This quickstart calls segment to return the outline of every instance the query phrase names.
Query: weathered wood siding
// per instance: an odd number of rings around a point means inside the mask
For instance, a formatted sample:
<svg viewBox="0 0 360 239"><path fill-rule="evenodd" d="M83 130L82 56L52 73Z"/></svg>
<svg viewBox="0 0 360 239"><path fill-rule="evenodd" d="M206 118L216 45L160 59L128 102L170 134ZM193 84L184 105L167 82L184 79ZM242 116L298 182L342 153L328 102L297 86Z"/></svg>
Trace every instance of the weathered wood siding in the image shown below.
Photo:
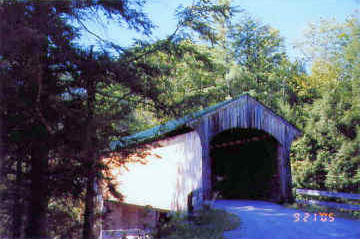
<svg viewBox="0 0 360 239"><path fill-rule="evenodd" d="M219 132L233 128L252 128L266 131L276 139L280 145L278 152L280 181L280 201L292 201L291 186L291 173L289 155L291 144L294 139L300 135L300 132L293 126L275 114L266 107L247 95L229 103L214 111L208 113L199 118L187 123L187 125L198 132L201 140L202 149L203 191L205 199L209 199L211 191L211 170L210 147L210 143L213 137Z"/></svg>
<svg viewBox="0 0 360 239"><path fill-rule="evenodd" d="M158 218L158 213L155 211L150 211L145 208L140 206L121 203L113 202L105 202L106 212L103 213L105 218L102 229L104 230L135 229L133 228L142 229L146 229L145 226L146 225L154 227Z"/></svg>
<svg viewBox="0 0 360 239"><path fill-rule="evenodd" d="M117 186L118 191L123 194L125 203L145 206L148 205L158 209L175 210L187 210L188 195L193 191L201 189L202 183L202 150L199 136L196 131L190 132L154 142L149 147L149 154L142 161L146 163L128 163L121 167L114 167L112 173L115 178L113 181ZM202 202L194 201L195 207ZM114 199L107 195L108 199Z"/></svg>

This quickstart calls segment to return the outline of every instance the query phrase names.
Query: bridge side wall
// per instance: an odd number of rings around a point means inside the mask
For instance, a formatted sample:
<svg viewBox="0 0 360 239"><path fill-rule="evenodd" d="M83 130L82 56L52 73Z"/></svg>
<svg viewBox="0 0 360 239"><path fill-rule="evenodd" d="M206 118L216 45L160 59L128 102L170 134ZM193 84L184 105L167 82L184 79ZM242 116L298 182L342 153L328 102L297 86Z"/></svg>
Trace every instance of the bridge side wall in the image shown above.
<svg viewBox="0 0 360 239"><path fill-rule="evenodd" d="M116 184L116 188L124 197L123 203L144 206L148 205L158 209L169 210L186 210L188 205L188 195L193 191L201 191L202 183L202 162L201 158L202 150L199 135L194 131L186 133L154 142L145 146L148 148L142 153L146 156L142 158L136 155L131 155L126 159L121 159L129 162L121 166L117 165L112 166L111 174L113 177L112 183ZM104 192L105 199L112 200L117 200L108 192ZM195 207L202 203L198 199L192 202Z"/></svg>

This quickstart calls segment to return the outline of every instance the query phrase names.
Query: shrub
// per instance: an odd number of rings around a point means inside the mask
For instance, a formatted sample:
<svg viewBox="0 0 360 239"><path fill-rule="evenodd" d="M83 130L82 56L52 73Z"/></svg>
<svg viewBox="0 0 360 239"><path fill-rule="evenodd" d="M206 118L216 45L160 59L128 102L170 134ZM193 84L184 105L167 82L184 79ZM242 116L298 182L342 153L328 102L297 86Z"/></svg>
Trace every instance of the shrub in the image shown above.
<svg viewBox="0 0 360 239"><path fill-rule="evenodd" d="M223 239L223 232L227 230L232 230L239 226L240 220L237 216L228 213L222 210L218 210L206 208L205 209L196 212L193 216L189 217L185 215L180 213L176 213L171 215L168 221L160 225L155 234L155 238L162 239Z"/></svg>

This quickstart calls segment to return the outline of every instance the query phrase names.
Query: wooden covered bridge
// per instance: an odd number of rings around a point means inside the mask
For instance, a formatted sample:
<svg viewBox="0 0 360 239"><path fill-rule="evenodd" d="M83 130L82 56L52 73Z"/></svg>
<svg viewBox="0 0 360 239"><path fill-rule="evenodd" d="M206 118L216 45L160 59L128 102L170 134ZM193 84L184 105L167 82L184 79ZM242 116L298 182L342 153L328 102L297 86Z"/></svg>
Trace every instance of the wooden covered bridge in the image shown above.
<svg viewBox="0 0 360 239"><path fill-rule="evenodd" d="M148 205L159 210L187 210L191 203L194 207L200 206L203 201L211 198L212 192L218 191L226 198L245 198L262 199L280 202L288 202L293 200L291 189L291 170L289 156L290 148L293 140L300 136L300 131L249 95L243 95L238 98L226 101L203 110L128 137L121 141L112 142L112 147L122 147L133 144L144 146L145 156L131 155L127 158L128 162L126 169L112 165L113 181L124 197L123 203L129 206L124 208L108 202L116 200L108 194L103 194L108 203L107 207L112 209L108 219L108 230L121 227L133 228L137 226L141 220L140 211L135 207ZM116 219L126 214L133 215L134 226L129 219L126 226Z"/></svg>

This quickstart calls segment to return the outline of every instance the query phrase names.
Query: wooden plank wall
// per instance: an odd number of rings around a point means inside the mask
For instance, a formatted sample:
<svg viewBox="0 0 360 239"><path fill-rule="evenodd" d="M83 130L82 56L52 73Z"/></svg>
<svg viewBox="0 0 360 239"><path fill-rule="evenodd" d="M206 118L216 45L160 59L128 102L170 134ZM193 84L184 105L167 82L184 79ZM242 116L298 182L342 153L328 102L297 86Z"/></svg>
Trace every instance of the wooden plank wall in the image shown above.
<svg viewBox="0 0 360 239"><path fill-rule="evenodd" d="M158 217L158 214L156 210L149 210L142 206L128 204L117 202L105 201L105 207L107 211L104 213L104 217L107 219L103 221L103 230L117 230L121 229L124 230L137 228L138 229L146 229L146 227L154 227Z"/></svg>
<svg viewBox="0 0 360 239"><path fill-rule="evenodd" d="M282 147L278 149L279 157L280 185L281 194L280 201L292 201L291 186L291 171L289 157L290 147L293 140L301 134L297 129L267 108L248 95L244 95L236 100L218 109L188 123L187 125L197 131L201 139L203 167L203 189L204 199L210 199L211 195L211 171L210 148L210 143L213 137L219 132L233 128L252 128L265 131L274 137Z"/></svg>

